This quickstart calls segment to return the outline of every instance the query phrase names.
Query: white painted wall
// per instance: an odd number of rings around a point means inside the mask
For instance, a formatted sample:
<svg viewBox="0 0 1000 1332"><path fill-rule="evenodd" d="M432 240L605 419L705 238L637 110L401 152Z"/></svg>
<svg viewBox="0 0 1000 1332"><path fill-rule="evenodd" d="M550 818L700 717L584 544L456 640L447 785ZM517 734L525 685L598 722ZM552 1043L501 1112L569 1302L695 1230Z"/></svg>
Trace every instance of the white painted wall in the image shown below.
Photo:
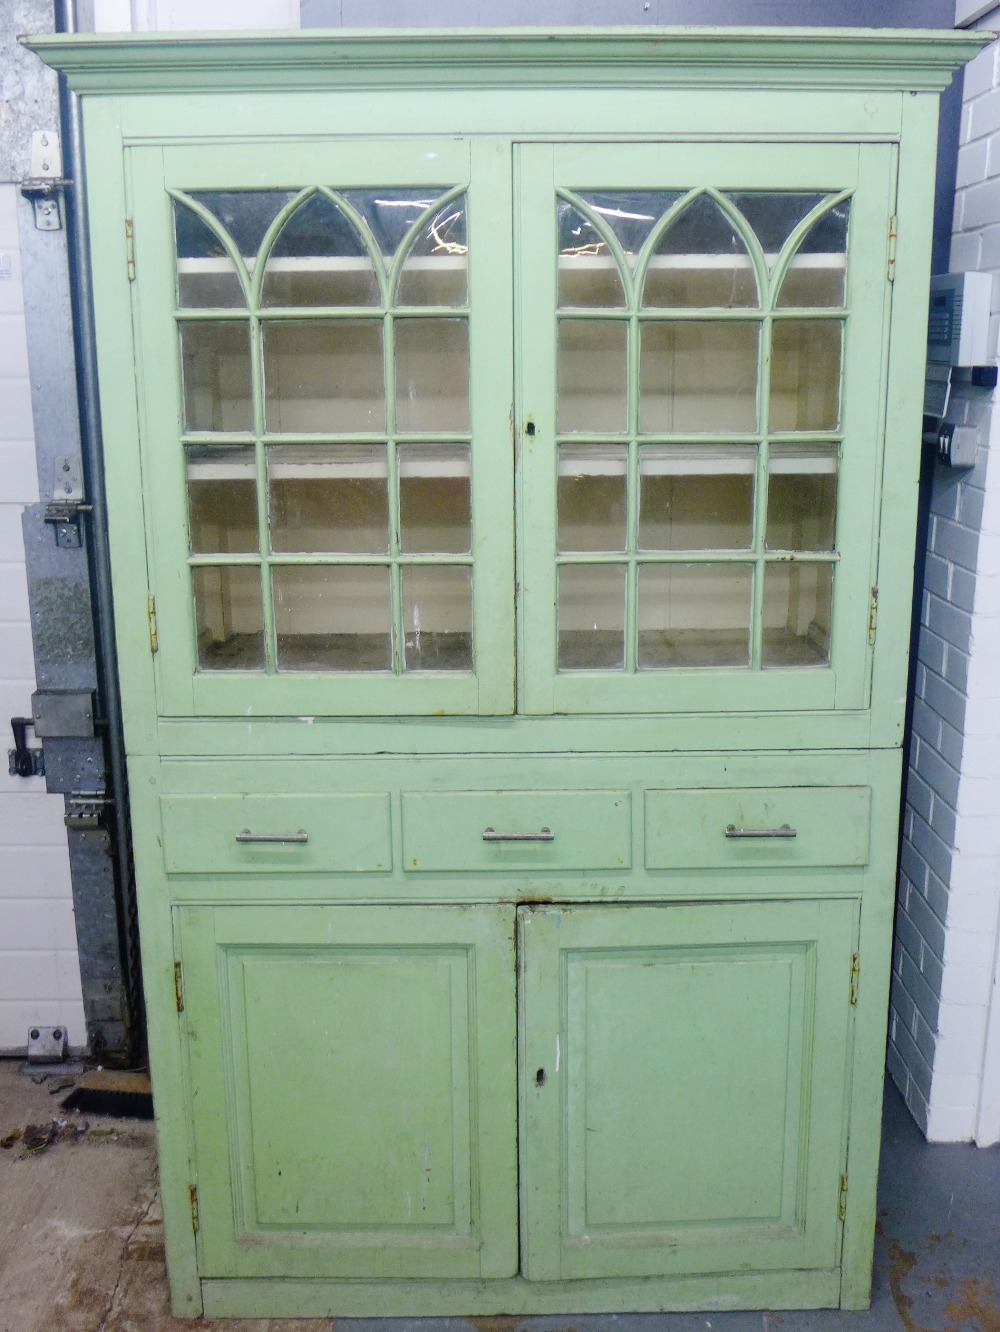
<svg viewBox="0 0 1000 1332"><path fill-rule="evenodd" d="M82 1047L86 1040L61 795L47 795L43 779L9 777L6 762L0 764L0 1053L23 1053L29 1028L36 1024L65 1026L72 1047ZM21 522L22 506L38 501L16 209L19 201L16 186L3 183L0 187L0 505L0 723L8 737L2 753L14 743L6 728L8 717L31 715L30 697L35 686Z"/></svg>

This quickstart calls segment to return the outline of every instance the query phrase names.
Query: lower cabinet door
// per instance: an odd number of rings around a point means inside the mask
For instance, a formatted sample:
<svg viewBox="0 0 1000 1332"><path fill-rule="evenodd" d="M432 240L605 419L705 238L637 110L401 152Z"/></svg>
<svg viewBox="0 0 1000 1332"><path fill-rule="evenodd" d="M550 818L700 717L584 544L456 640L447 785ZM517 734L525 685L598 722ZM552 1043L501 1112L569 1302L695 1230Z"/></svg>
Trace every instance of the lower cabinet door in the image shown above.
<svg viewBox="0 0 1000 1332"><path fill-rule="evenodd" d="M829 1268L839 1263L839 1200L845 1130L845 1086L852 954L857 924L856 905L845 901L646 907L526 907L519 910L521 1074L521 1149L522 1269L532 1279L667 1275L688 1272Z"/></svg>
<svg viewBox="0 0 1000 1332"><path fill-rule="evenodd" d="M514 909L500 906L430 907L191 906L178 909L200 1222L199 1257L202 1276L341 1276L359 1279L507 1277L517 1271L516 1056Z"/></svg>

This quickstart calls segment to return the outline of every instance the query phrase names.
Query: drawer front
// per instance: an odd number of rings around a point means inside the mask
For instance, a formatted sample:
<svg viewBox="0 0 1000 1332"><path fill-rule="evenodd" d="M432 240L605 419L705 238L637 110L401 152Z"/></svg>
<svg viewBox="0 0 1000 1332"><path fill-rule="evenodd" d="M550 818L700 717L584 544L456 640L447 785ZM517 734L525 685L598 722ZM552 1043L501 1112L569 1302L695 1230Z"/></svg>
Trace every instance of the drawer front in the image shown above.
<svg viewBox="0 0 1000 1332"><path fill-rule="evenodd" d="M229 873L273 873L285 871L311 873L390 870L392 862L389 795L385 793L347 795L176 795L161 798L165 864L168 872Z"/></svg>
<svg viewBox="0 0 1000 1332"><path fill-rule="evenodd" d="M645 866L650 869L686 868L863 866L868 863L871 813L871 789L866 786L849 787L793 787L686 790L650 790L645 793Z"/></svg>
<svg viewBox="0 0 1000 1332"><path fill-rule="evenodd" d="M631 797L627 791L520 791L429 793L402 793L403 868L408 871L611 870L631 867Z"/></svg>

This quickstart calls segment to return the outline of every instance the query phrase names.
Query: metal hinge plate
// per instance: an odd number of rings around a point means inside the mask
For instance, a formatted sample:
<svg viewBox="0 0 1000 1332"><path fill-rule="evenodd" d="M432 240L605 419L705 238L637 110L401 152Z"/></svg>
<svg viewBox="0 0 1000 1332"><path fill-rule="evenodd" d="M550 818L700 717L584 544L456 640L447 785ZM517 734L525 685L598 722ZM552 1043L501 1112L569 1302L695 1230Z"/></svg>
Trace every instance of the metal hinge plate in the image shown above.
<svg viewBox="0 0 1000 1332"><path fill-rule="evenodd" d="M852 1006L857 1005L860 971L860 960L858 952L852 955L850 979L849 1001Z"/></svg>
<svg viewBox="0 0 1000 1332"><path fill-rule="evenodd" d="M868 643L870 647L875 645L877 629L877 616L879 591L877 586L872 586L869 611L868 628Z"/></svg>
<svg viewBox="0 0 1000 1332"><path fill-rule="evenodd" d="M838 1212L838 1219L842 1221L846 1220L848 1184L848 1175L845 1173L840 1175L839 1189Z"/></svg>
<svg viewBox="0 0 1000 1332"><path fill-rule="evenodd" d="M886 277L889 282L893 282L895 277L896 251L898 224L898 219L896 215L892 215L889 220L887 263Z"/></svg>
<svg viewBox="0 0 1000 1332"><path fill-rule="evenodd" d="M134 222L132 218L127 216L125 220L126 260L126 267L127 277L130 282L135 280L136 275L134 241Z"/></svg>
<svg viewBox="0 0 1000 1332"><path fill-rule="evenodd" d="M69 829L82 831L97 829L104 811L115 802L103 792L73 792L68 795L64 820L65 826Z"/></svg>
<svg viewBox="0 0 1000 1332"><path fill-rule="evenodd" d="M189 1197L193 1232L197 1234L200 1227L199 1203L197 1185L189 1184Z"/></svg>
<svg viewBox="0 0 1000 1332"><path fill-rule="evenodd" d="M149 634L150 650L152 654L158 653L158 635L155 596L149 595L147 599L147 611L149 623Z"/></svg>
<svg viewBox="0 0 1000 1332"><path fill-rule="evenodd" d="M180 961L174 961L174 988L176 1009L178 1013L184 1012L184 1001L182 971L182 965Z"/></svg>
<svg viewBox="0 0 1000 1332"><path fill-rule="evenodd" d="M53 130L41 130L32 132L30 164L30 175L21 182L21 194L32 202L36 230L53 231L62 229L62 192L73 187L73 181L62 176L62 159L59 135Z"/></svg>

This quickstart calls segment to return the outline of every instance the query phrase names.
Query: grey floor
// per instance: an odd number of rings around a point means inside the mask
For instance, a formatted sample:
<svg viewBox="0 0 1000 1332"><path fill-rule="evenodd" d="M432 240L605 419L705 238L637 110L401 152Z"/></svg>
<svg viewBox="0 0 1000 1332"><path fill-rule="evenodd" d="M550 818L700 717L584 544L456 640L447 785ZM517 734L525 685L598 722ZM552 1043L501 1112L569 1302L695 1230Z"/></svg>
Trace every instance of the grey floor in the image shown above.
<svg viewBox="0 0 1000 1332"><path fill-rule="evenodd" d="M910 1332L1000 1332L1000 1147L980 1151L970 1146L928 1146L891 1085L886 1096L872 1308L857 1314L831 1311L525 1318L336 1320L343 1332L615 1332L860 1332L878 1328ZM168 1332L205 1327L205 1323L174 1320L169 1316L151 1124L89 1118L87 1131L58 1142L37 1156L27 1155L18 1143L0 1152L0 1332ZM0 1060L0 1136L63 1113L47 1088L21 1075L14 1060ZM228 1332L331 1332L333 1320L222 1321L214 1325Z"/></svg>

